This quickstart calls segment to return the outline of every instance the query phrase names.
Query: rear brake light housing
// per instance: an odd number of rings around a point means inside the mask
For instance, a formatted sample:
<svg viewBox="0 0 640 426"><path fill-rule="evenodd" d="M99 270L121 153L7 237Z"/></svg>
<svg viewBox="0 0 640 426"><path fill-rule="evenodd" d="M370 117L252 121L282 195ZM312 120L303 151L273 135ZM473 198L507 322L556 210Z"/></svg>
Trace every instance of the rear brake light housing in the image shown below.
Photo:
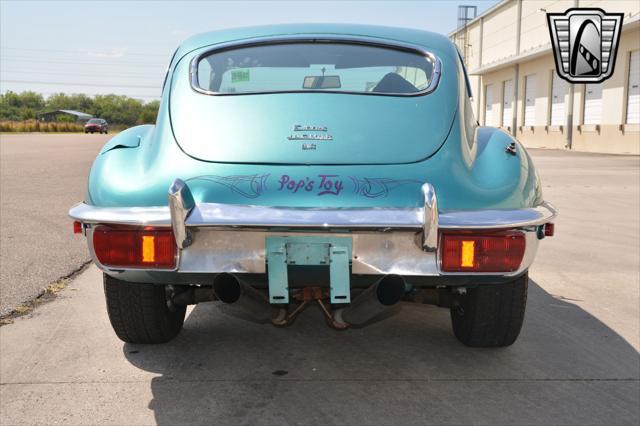
<svg viewBox="0 0 640 426"><path fill-rule="evenodd" d="M171 228L137 228L115 227L100 225L93 230L93 244L94 252L99 262L104 266L111 267L146 269L175 269L176 265L177 250L174 236Z"/></svg>
<svg viewBox="0 0 640 426"><path fill-rule="evenodd" d="M441 234L440 251L440 267L443 272L504 273L517 271L522 263L526 246L525 236L523 232L515 231L490 232L479 233L445 233Z"/></svg>
<svg viewBox="0 0 640 426"><path fill-rule="evenodd" d="M74 221L73 224L73 233L76 234L81 234L83 231L83 225L82 223L78 221Z"/></svg>

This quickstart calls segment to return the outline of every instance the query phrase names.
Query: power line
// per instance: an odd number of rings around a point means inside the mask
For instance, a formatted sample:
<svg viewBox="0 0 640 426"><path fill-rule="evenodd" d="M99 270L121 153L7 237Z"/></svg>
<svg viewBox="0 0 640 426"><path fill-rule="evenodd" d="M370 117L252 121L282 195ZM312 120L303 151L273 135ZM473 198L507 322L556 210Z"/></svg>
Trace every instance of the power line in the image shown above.
<svg viewBox="0 0 640 426"><path fill-rule="evenodd" d="M128 61L121 62L122 55L117 57L90 57L88 58L91 63L92 60L99 61L115 61L120 63L131 64L144 64L155 63L164 65L168 64L168 60L166 61L153 62L152 60ZM85 58L63 58L59 57L51 58L44 57L41 55L30 56L16 55L11 54L8 58L17 59L27 59L31 60L35 59L48 61L51 60L57 61L58 60L83 63ZM103 64L103 62L93 62L96 63ZM7 54L2 56L6 58Z"/></svg>
<svg viewBox="0 0 640 426"><path fill-rule="evenodd" d="M73 86L102 87L125 88L132 88L155 89L157 90L161 88L159 85L155 86L128 85L112 84L96 84L82 83L60 82L32 81L34 80L8 80L2 79L0 82L11 83L39 84L48 85Z"/></svg>
<svg viewBox="0 0 640 426"><path fill-rule="evenodd" d="M96 77L103 76L116 77L137 78L144 77L148 79L153 72L152 71L145 73L130 73L124 74L118 73L115 76L113 72L101 71L97 71L93 73L79 73L73 72L73 76L81 76ZM46 71L24 70L4 70L0 69L0 74L6 73L25 74L52 75L62 75L69 76L70 72L54 72ZM158 69L158 75L162 76L165 71L160 72Z"/></svg>
<svg viewBox="0 0 640 426"><path fill-rule="evenodd" d="M1 61L22 62L54 64L81 65L88 65L111 66L143 67L150 68L162 69L166 69L166 65L156 64L145 64L132 62L106 63L94 62L72 61L44 60L31 59L11 58L3 57Z"/></svg>
<svg viewBox="0 0 640 426"><path fill-rule="evenodd" d="M6 49L7 50L30 51L39 52L66 53L69 54L80 54L84 55L91 51L90 49L78 50L47 49L28 48L24 48L10 47L1 46L0 50ZM126 53L131 54L131 56L165 57L169 58L171 52L164 54L156 53L158 54L146 53L141 53L131 52L127 51Z"/></svg>

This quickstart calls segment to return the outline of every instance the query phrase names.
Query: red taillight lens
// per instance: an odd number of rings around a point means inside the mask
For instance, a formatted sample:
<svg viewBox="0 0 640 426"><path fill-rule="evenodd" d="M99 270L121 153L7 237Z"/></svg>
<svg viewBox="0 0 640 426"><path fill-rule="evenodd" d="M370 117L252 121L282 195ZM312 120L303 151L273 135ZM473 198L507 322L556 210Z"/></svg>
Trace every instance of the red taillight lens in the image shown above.
<svg viewBox="0 0 640 426"><path fill-rule="evenodd" d="M548 223L544 225L544 234L546 237L550 237L554 236L555 228L555 227L554 223Z"/></svg>
<svg viewBox="0 0 640 426"><path fill-rule="evenodd" d="M124 229L99 226L93 231L93 243L95 253L100 263L107 266L138 268L174 269L176 262L176 247L173 232L169 229Z"/></svg>
<svg viewBox="0 0 640 426"><path fill-rule="evenodd" d="M446 272L512 272L517 270L521 264L525 249L525 238L523 233L511 231L500 233L483 235L471 234L443 234L441 242L441 269Z"/></svg>
<svg viewBox="0 0 640 426"><path fill-rule="evenodd" d="M76 234L81 234L82 232L82 223L78 221L74 221L73 224L73 233Z"/></svg>

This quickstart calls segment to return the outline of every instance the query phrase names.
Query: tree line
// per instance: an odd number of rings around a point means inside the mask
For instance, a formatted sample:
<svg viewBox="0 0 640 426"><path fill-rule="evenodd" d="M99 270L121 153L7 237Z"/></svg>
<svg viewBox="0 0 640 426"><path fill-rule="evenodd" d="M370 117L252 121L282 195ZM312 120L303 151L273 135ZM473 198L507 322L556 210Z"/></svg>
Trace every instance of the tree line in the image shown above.
<svg viewBox="0 0 640 426"><path fill-rule="evenodd" d="M42 94L31 91L16 93L8 90L5 94L0 94L0 121L20 121L36 119L39 113L61 109L74 110L90 114L96 117L105 119L111 124L120 124L130 126L138 124L155 123L160 102L158 100L145 103L140 100L121 95L98 95L91 97L84 94L66 94L62 93L54 94L45 99Z"/></svg>

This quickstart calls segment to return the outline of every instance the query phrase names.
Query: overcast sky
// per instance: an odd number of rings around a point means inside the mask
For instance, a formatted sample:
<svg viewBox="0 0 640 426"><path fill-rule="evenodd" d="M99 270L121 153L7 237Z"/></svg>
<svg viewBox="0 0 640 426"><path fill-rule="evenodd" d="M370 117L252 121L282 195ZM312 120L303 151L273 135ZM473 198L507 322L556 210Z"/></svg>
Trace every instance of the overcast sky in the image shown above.
<svg viewBox="0 0 640 426"><path fill-rule="evenodd" d="M480 13L495 4L496 0L450 1L135 1L44 1L0 0L0 92L32 90L48 95L56 92L96 94L111 93L128 95L148 101L158 98L166 67L172 53L182 40L193 34L223 28L253 25L301 22L346 22L419 28L446 34L456 27L458 4L476 5Z"/></svg>

